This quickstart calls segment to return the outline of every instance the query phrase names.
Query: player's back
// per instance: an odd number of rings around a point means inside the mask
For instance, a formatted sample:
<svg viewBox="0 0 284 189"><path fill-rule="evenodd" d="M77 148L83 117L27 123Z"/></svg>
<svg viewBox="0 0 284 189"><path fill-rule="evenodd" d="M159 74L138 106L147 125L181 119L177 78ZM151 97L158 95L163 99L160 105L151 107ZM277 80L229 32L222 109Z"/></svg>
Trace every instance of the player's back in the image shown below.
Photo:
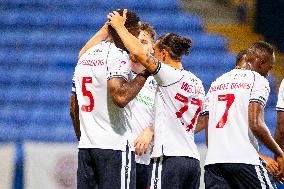
<svg viewBox="0 0 284 189"><path fill-rule="evenodd" d="M95 148L121 150L125 148L126 142L129 136L127 125L124 116L124 109L116 106L113 102L107 88L107 80L112 77L116 77L116 73L112 72L112 73L109 72L111 65L117 63L119 67L118 60L122 59L121 63L129 66L128 57L127 53L117 48L111 42L102 42L91 48L84 54L80 58L75 69L73 80L75 83L76 91L79 107L80 124L81 136L79 144L79 148ZM119 72L118 68L117 72Z"/></svg>
<svg viewBox="0 0 284 189"><path fill-rule="evenodd" d="M206 98L206 110L209 111L208 136L208 150L206 160L206 164L223 163L242 163L258 165L259 164L258 145L256 140L249 128L248 119L248 108L249 102L255 101L265 105L267 99L270 91L268 81L256 72L246 70L234 69L218 78L212 83Z"/></svg>
<svg viewBox="0 0 284 189"><path fill-rule="evenodd" d="M155 100L155 133L160 133L155 136L153 157L159 157L161 153L167 156L185 156L192 157L199 160L199 155L194 139L194 131L198 116L201 110L202 103L204 99L204 89L201 80L196 77L195 75L188 71L184 70L176 70L165 64L161 64L161 68L158 73L154 76L159 86L158 87L157 96Z"/></svg>

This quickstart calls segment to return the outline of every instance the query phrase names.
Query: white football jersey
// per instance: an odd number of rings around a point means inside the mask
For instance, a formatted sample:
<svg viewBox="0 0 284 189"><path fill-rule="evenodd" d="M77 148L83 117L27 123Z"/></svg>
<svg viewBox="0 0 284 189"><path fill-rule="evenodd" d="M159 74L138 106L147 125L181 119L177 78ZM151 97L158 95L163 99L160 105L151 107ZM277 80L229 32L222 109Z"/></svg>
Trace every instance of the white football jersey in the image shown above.
<svg viewBox="0 0 284 189"><path fill-rule="evenodd" d="M248 119L248 106L250 102L257 102L265 106L269 95L270 89L267 79L256 72L248 70L235 69L217 78L211 85L205 101L205 111L209 111L208 136L208 149L205 164L226 163L242 163L255 165L259 165L258 144L256 139L249 128Z"/></svg>
<svg viewBox="0 0 284 189"><path fill-rule="evenodd" d="M81 136L79 143L79 148L98 148L102 149L125 150L126 145L130 137L131 133L128 122L125 117L124 108L120 108L114 104L107 88L107 80L116 77L120 77L126 80L128 79L130 71L130 61L127 53L124 51L118 48L112 43L104 41L94 46L81 56L75 68L73 79L73 86L72 90L77 96L79 107L79 112Z"/></svg>
<svg viewBox="0 0 284 189"><path fill-rule="evenodd" d="M183 156L192 157L199 160L200 159L198 150L194 140L194 131L198 117L200 113L205 94L201 80L189 71L175 69L163 63L159 62L159 65L154 77L158 85L155 103L155 122L154 126L155 130L154 145L152 157L159 157L163 155L170 156Z"/></svg>
<svg viewBox="0 0 284 189"><path fill-rule="evenodd" d="M128 104L126 109L127 114L127 118L129 119L131 126L134 141L139 135L140 135L142 131L148 127L153 127L154 123L154 106L157 84L153 76L149 76L151 77L148 77L143 87L135 98ZM142 164L149 165L150 161L150 153L152 150L152 143L151 143L147 153L140 156L135 156L136 163ZM132 73L132 78L136 78L136 74Z"/></svg>
<svg viewBox="0 0 284 189"><path fill-rule="evenodd" d="M277 111L284 111L284 80L282 80L279 90L278 96L278 100L276 108Z"/></svg>

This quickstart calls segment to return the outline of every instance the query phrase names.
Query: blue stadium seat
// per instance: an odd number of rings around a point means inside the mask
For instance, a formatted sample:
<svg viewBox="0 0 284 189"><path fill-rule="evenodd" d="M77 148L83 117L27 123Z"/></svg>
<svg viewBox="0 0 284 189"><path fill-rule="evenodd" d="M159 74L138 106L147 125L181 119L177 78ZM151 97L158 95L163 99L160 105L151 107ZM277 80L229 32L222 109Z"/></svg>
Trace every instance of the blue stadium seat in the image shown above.
<svg viewBox="0 0 284 189"><path fill-rule="evenodd" d="M86 10L92 9L93 10L106 10L110 11L119 8L125 8L137 10L157 10L178 11L179 9L179 2L175 0L162 0L164 1L158 0L147 1L131 0L105 1L101 1L85 0L83 4L81 0L68 0L64 1L56 0L46 0L28 1L14 0L8 1L10 0L4 0L4 2L8 8L14 8L21 7L25 9L31 9L36 7L39 8L46 9L46 8L54 10L54 9L67 10L73 9Z"/></svg>
<svg viewBox="0 0 284 189"><path fill-rule="evenodd" d="M71 125L69 125L65 127L56 127L56 125L53 126L55 127L50 128L49 126L51 125L46 125L46 127L38 127L38 124L33 125L27 126L23 133L21 133L21 136L23 140L30 141L37 141L56 142L76 142L77 140L75 136L74 132Z"/></svg>
<svg viewBox="0 0 284 189"><path fill-rule="evenodd" d="M141 14L141 18L142 20L150 23L158 30L165 30L165 29L169 30L173 29L177 30L182 29L180 30L196 31L200 32L202 29L202 23L200 17L197 16L193 14L185 15L180 13L176 13L168 14L166 13L162 14L158 12L153 12L155 13Z"/></svg>

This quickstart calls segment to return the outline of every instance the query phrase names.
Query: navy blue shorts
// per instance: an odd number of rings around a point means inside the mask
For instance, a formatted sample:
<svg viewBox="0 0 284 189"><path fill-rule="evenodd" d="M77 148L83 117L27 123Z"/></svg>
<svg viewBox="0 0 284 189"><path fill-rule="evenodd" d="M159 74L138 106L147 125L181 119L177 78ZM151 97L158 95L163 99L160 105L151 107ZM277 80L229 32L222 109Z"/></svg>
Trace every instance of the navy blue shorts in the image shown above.
<svg viewBox="0 0 284 189"><path fill-rule="evenodd" d="M258 166L246 164L238 163L223 163L221 164L213 164L205 166L205 172L204 176L205 186L206 189L231 189L229 188L236 189L274 189L275 185L271 182L270 177L267 171L263 165Z"/></svg>
<svg viewBox="0 0 284 189"><path fill-rule="evenodd" d="M128 150L124 152L115 150L101 149L93 148L95 149L79 149L78 158L77 184L77 189L131 189L135 189L136 182L135 181L136 177L135 162L135 158L134 153Z"/></svg>
<svg viewBox="0 0 284 189"><path fill-rule="evenodd" d="M200 183L200 177L201 173L200 164L199 160L193 158L180 156L162 156L164 157L156 158L152 159L153 163L153 167L151 175L151 189L161 189L159 188L166 189L199 189Z"/></svg>
<svg viewBox="0 0 284 189"><path fill-rule="evenodd" d="M151 176L152 166L151 162L149 165L148 165L136 163L136 189L147 189L147 187L149 188Z"/></svg>

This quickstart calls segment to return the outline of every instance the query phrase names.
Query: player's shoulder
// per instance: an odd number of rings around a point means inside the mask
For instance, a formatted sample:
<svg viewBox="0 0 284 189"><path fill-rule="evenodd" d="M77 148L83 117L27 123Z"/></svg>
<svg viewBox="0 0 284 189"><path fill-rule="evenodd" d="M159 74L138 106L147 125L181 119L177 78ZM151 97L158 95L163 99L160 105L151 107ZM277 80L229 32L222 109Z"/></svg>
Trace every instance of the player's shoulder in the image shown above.
<svg viewBox="0 0 284 189"><path fill-rule="evenodd" d="M187 70L182 70L183 73L184 71L184 75L186 75L190 81L202 86L203 86L202 81L202 80L193 73L191 71Z"/></svg>
<svg viewBox="0 0 284 189"><path fill-rule="evenodd" d="M115 44L113 43L108 42L109 47L111 52L110 55L115 56L128 56L128 53L124 50L115 46Z"/></svg>
<svg viewBox="0 0 284 189"><path fill-rule="evenodd" d="M255 82L260 84L261 86L261 84L266 85L268 85L269 87L269 83L267 79L267 78L261 75L257 72L253 71L250 71L254 74L255 80Z"/></svg>

